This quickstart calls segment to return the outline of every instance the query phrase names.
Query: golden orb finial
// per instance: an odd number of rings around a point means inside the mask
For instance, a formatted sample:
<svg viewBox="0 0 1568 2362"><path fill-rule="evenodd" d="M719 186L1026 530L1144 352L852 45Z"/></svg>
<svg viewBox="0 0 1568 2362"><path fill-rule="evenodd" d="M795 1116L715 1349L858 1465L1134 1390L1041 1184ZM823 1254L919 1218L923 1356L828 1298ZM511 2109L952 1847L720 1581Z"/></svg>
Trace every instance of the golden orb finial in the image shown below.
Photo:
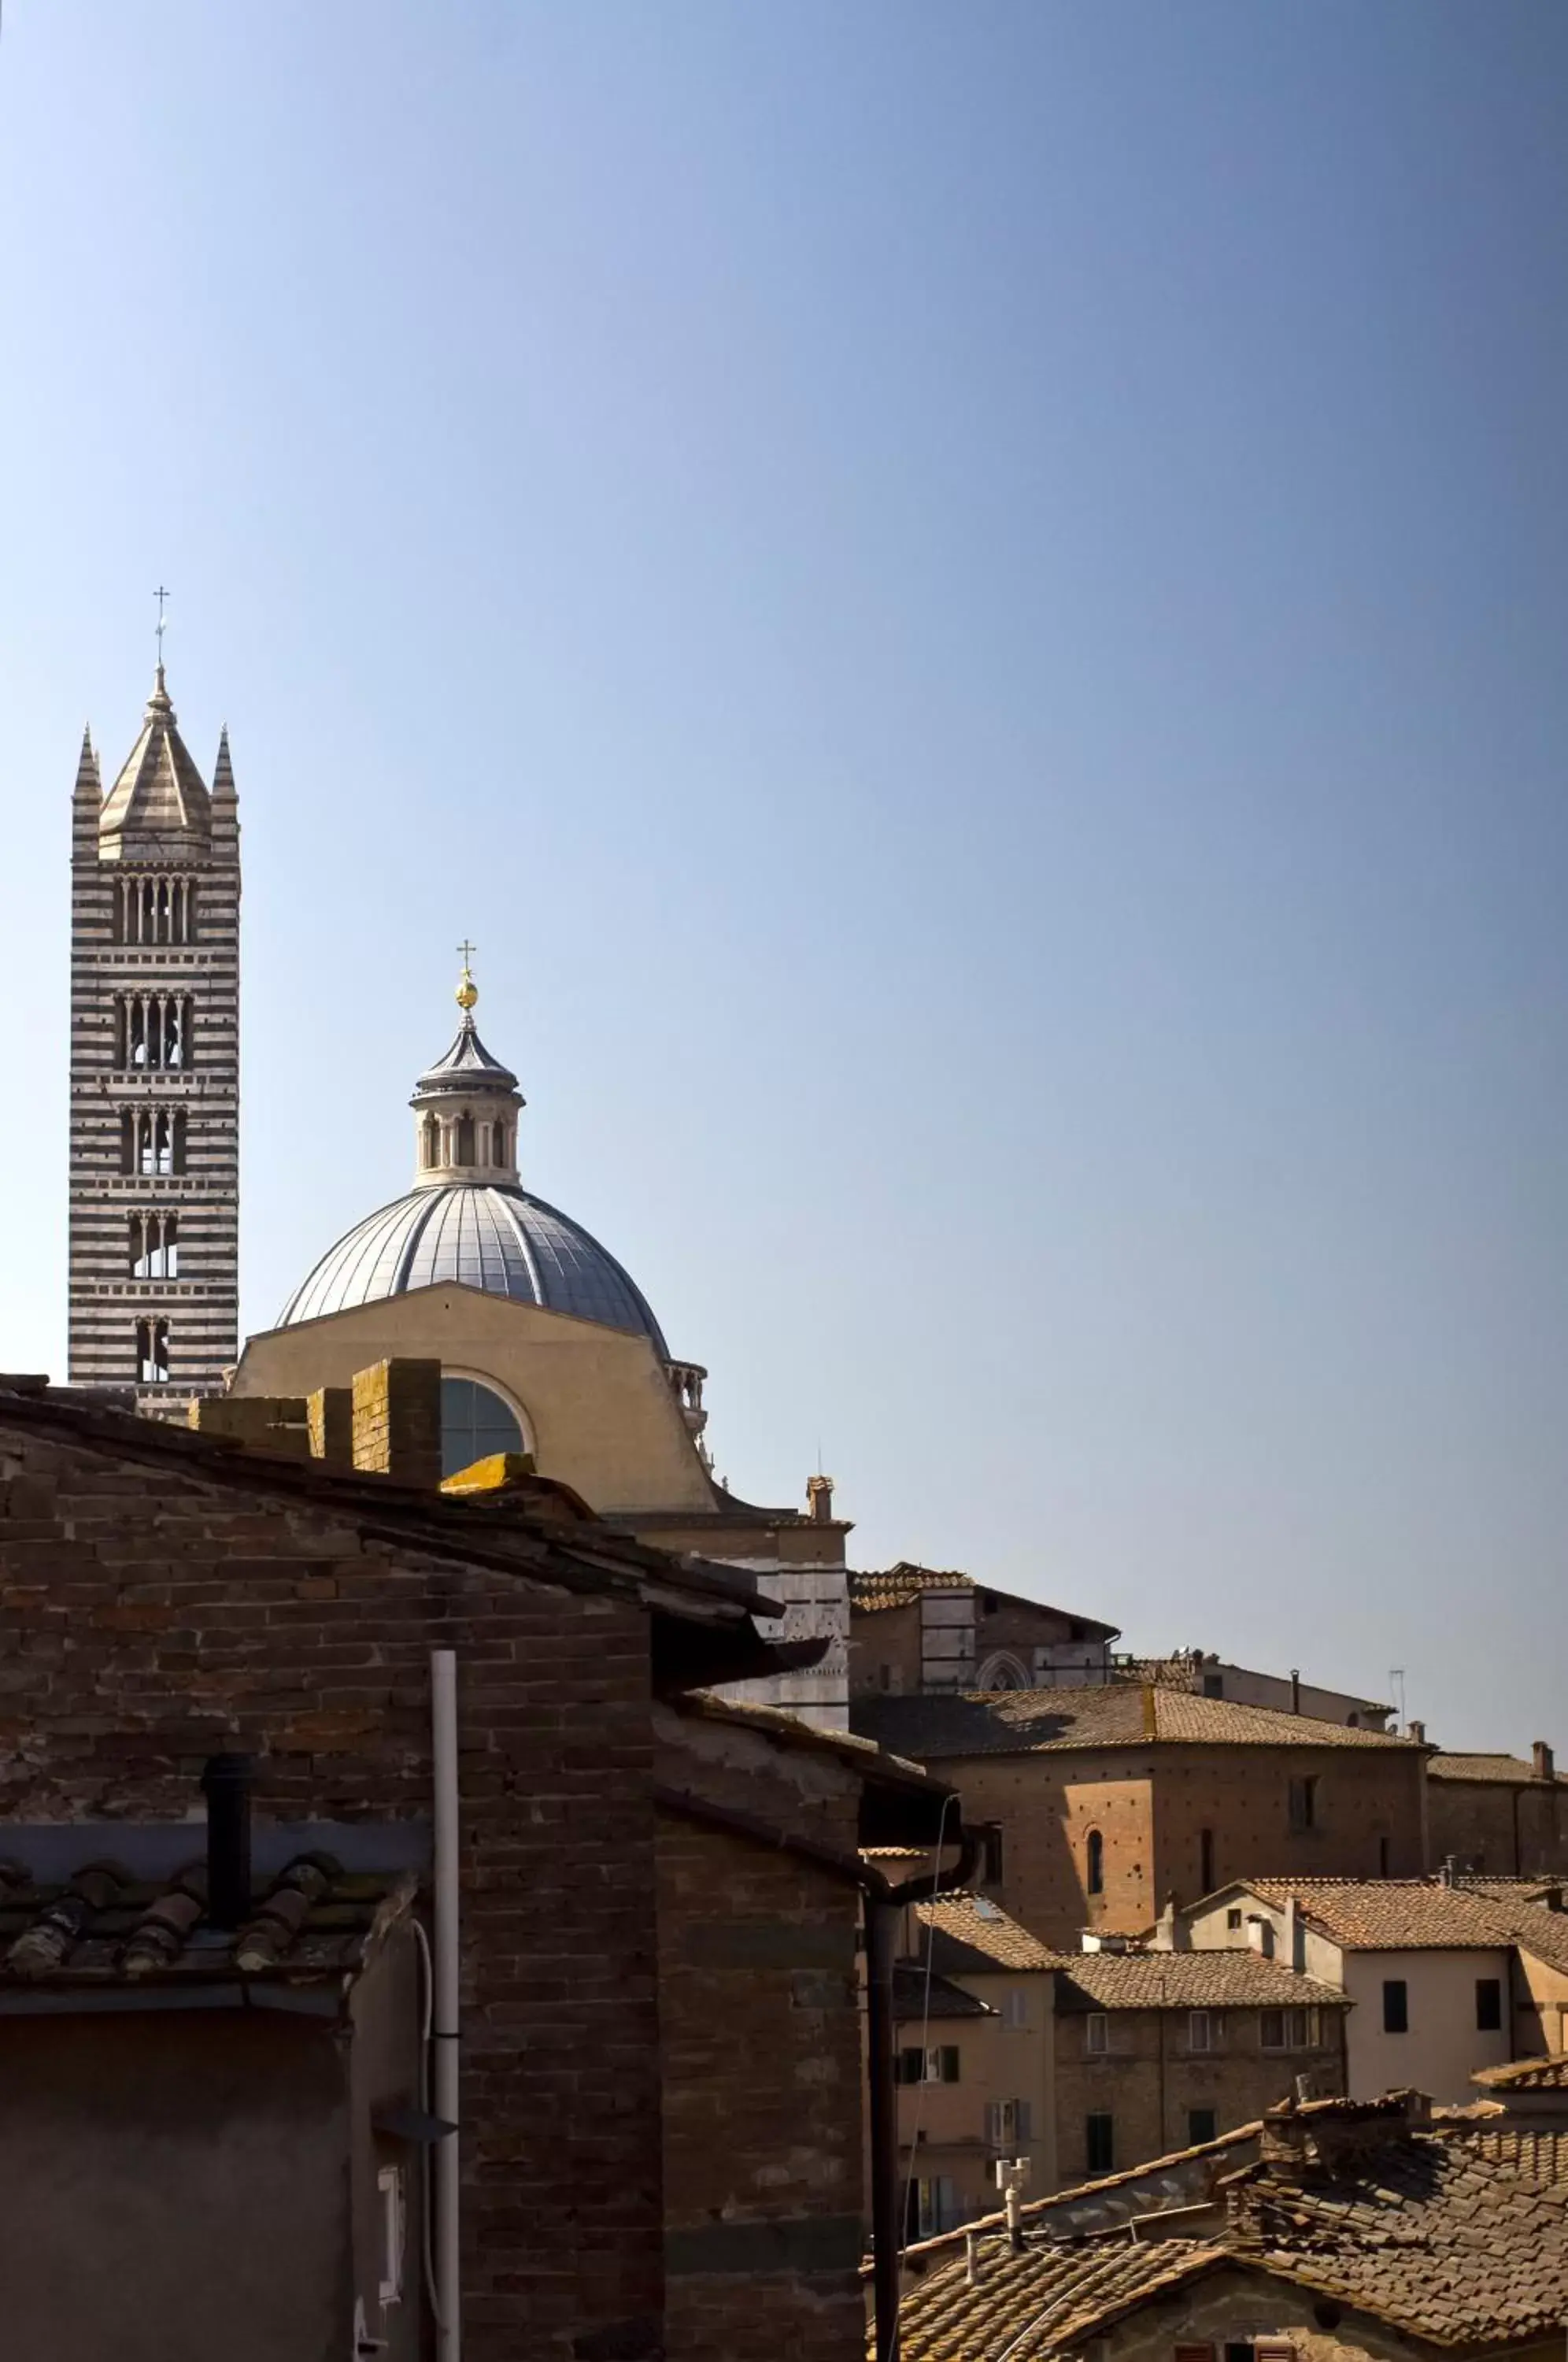
<svg viewBox="0 0 1568 2362"><path fill-rule="evenodd" d="M456 993L456 999L459 1007L467 1013L475 1006L479 996L472 978L470 964L475 946L466 939L458 948L463 962L461 980Z"/></svg>

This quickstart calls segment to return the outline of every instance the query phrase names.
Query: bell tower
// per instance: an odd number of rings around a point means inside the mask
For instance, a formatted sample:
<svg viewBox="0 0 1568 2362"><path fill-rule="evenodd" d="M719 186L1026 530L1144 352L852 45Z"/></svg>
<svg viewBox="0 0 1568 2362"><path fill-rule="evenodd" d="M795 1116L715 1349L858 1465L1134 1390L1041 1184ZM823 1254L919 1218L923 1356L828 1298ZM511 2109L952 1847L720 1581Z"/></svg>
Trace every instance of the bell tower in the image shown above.
<svg viewBox="0 0 1568 2362"><path fill-rule="evenodd" d="M106 797L90 736L84 737L73 794L70 1135L69 1375L72 1383L135 1385L144 1409L174 1411L191 1396L217 1390L237 1353L238 922L240 883L237 802L226 730L221 737L210 792L182 740L160 662L138 740Z"/></svg>

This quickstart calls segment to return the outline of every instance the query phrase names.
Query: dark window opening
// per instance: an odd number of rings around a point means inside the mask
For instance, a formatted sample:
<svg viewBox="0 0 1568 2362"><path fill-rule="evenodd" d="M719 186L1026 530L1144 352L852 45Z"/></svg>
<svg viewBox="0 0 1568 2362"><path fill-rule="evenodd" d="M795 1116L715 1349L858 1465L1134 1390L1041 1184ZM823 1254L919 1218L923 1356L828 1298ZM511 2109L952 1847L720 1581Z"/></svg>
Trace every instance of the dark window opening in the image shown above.
<svg viewBox="0 0 1568 2362"><path fill-rule="evenodd" d="M1498 2031L1502 2025L1502 1995L1500 1980L1496 1979L1478 1979L1475 1984L1475 2021L1477 2031Z"/></svg>
<svg viewBox="0 0 1568 2362"><path fill-rule="evenodd" d="M1199 1892L1204 1894L1210 1893L1216 1885L1214 1843L1214 1836L1211 1829L1206 1828L1199 1833Z"/></svg>
<svg viewBox="0 0 1568 2362"><path fill-rule="evenodd" d="M136 1324L136 1353L139 1384L149 1385L167 1383L171 1374L168 1319L153 1318L138 1320Z"/></svg>
<svg viewBox="0 0 1568 2362"><path fill-rule="evenodd" d="M1208 1698L1222 1698L1224 1694L1223 1674L1217 1672L1206 1672L1202 1678L1202 1694Z"/></svg>
<svg viewBox="0 0 1568 2362"><path fill-rule="evenodd" d="M1243 1914L1238 1906L1227 1910L1226 1922L1228 1930L1240 1930L1243 1923Z"/></svg>
<svg viewBox="0 0 1568 2362"><path fill-rule="evenodd" d="M1387 1836L1381 1836L1378 1842L1379 1876L1386 1878L1390 1875L1390 1845Z"/></svg>
<svg viewBox="0 0 1568 2362"><path fill-rule="evenodd" d="M1288 1814L1290 1829L1297 1832L1314 1829L1318 1825L1318 1779L1316 1775L1293 1776L1288 1783Z"/></svg>
<svg viewBox="0 0 1568 2362"><path fill-rule="evenodd" d="M1086 1891L1093 1896L1104 1892L1104 1849L1102 1834L1097 1829L1088 1832L1086 1843Z"/></svg>
<svg viewBox="0 0 1568 2362"><path fill-rule="evenodd" d="M1196 2147L1213 2141L1217 2136L1217 2114L1213 2108L1191 2109L1187 2113L1187 2146Z"/></svg>
<svg viewBox="0 0 1568 2362"><path fill-rule="evenodd" d="M1110 2112L1096 2112L1087 2115L1085 2121L1085 2155L1087 2170L1090 2175L1110 2173L1114 2170L1114 2117Z"/></svg>
<svg viewBox="0 0 1568 2362"><path fill-rule="evenodd" d="M474 1120L466 1113L459 1117L456 1130L456 1163L461 1166L471 1166L474 1162Z"/></svg>
<svg viewBox="0 0 1568 2362"><path fill-rule="evenodd" d="M983 1858L982 1870L983 1882L988 1885L999 1883L1003 1877L1004 1850L1002 1831L999 1825L992 1824L985 1827L982 1831Z"/></svg>
<svg viewBox="0 0 1568 2362"><path fill-rule="evenodd" d="M998 1612L1001 1603L995 1593L988 1591L981 1594L982 1613L988 1616Z"/></svg>
<svg viewBox="0 0 1568 2362"><path fill-rule="evenodd" d="M1384 2031L1390 2033L1403 2033L1408 2030L1408 1987L1406 1980L1385 1980L1382 1986Z"/></svg>

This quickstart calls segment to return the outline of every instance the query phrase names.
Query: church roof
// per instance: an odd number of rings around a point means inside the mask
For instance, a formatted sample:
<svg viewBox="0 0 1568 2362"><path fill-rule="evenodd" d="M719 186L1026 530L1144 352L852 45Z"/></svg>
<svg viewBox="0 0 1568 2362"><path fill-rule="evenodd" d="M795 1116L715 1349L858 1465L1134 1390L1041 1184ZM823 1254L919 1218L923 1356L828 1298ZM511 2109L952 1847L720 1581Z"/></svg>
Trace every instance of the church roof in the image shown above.
<svg viewBox="0 0 1568 2362"><path fill-rule="evenodd" d="M178 732L176 715L165 686L163 667L159 665L154 691L145 709L142 731L102 808L99 822L100 835L168 836L209 835L212 823L209 792Z"/></svg>
<svg viewBox="0 0 1568 2362"><path fill-rule="evenodd" d="M445 1054L421 1076L415 1087L414 1099L468 1088L510 1091L516 1088L517 1076L491 1054L479 1037L471 1012L465 1010L458 1035Z"/></svg>
<svg viewBox="0 0 1568 2362"><path fill-rule="evenodd" d="M662 1361L669 1354L653 1311L629 1275L606 1249L566 1215L512 1183L458 1182L422 1187L365 1218L331 1248L285 1306L277 1326L289 1326L436 1285L465 1286L648 1338Z"/></svg>

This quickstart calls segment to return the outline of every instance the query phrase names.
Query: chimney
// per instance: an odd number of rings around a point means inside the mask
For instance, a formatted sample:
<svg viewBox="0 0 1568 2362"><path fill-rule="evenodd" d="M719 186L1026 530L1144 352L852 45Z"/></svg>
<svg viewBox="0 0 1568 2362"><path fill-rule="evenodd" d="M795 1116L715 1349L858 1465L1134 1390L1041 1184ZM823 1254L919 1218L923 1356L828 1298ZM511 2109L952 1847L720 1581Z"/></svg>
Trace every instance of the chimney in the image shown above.
<svg viewBox="0 0 1568 2362"><path fill-rule="evenodd" d="M1426 1730L1424 1721L1411 1718L1408 1724L1408 1737L1420 1746L1426 1744Z"/></svg>
<svg viewBox="0 0 1568 2362"><path fill-rule="evenodd" d="M1292 1892L1286 1895L1284 1911L1284 1940L1285 1964L1294 1970L1300 1970L1304 1965L1304 1947L1300 1920L1299 1898Z"/></svg>
<svg viewBox="0 0 1568 2362"><path fill-rule="evenodd" d="M1535 1779L1545 1782L1552 1782L1554 1778L1554 1766L1553 1750L1547 1742L1539 1739L1533 1742L1533 1772Z"/></svg>
<svg viewBox="0 0 1568 2362"><path fill-rule="evenodd" d="M819 1473L808 1478L806 1487L809 1517L815 1522L831 1522L833 1518L834 1479Z"/></svg>
<svg viewBox="0 0 1568 2362"><path fill-rule="evenodd" d="M246 1754L224 1753L207 1760L201 1783L207 1803L207 1915L211 1924L221 1930L235 1931L243 1926L250 1914L250 1787L253 1760Z"/></svg>
<svg viewBox="0 0 1568 2362"><path fill-rule="evenodd" d="M1301 1710L1300 1698L1300 1670L1292 1668L1289 1674L1290 1687L1290 1712L1294 1715L1299 1715Z"/></svg>

